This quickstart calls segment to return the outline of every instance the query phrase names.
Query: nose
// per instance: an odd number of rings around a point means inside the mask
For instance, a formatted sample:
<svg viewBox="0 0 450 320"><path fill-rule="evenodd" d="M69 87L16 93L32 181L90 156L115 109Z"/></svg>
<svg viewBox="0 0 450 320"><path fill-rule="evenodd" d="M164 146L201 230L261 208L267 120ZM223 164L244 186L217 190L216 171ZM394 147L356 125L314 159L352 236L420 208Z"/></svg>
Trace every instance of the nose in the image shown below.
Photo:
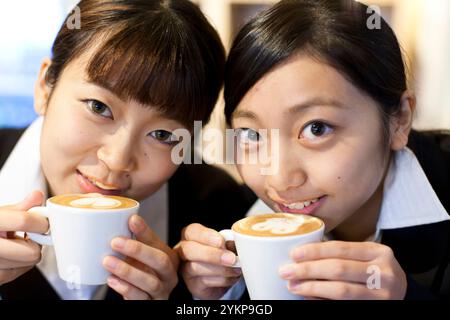
<svg viewBox="0 0 450 320"><path fill-rule="evenodd" d="M115 133L108 136L100 147L97 152L97 157L108 167L110 171L117 172L130 172L135 168L136 162L133 149L136 144L133 140L134 140L132 133L124 129L118 129Z"/></svg>
<svg viewBox="0 0 450 320"><path fill-rule="evenodd" d="M293 152L291 147L283 150L280 147L279 154L279 170L272 175L268 175L266 181L270 189L279 192L277 193L286 192L295 189L302 186L306 182L307 178L306 173L302 167L301 161L297 155Z"/></svg>

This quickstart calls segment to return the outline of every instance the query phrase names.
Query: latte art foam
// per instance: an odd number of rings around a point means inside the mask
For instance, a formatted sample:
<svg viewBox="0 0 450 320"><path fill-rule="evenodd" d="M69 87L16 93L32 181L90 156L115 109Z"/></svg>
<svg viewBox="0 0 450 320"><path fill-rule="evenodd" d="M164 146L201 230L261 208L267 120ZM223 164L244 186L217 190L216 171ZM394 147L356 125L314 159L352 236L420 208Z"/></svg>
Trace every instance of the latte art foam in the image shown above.
<svg viewBox="0 0 450 320"><path fill-rule="evenodd" d="M82 198L74 200L70 202L70 206L77 207L84 207L88 206L94 208L116 208L120 206L122 202L116 199L100 197L85 197L87 198Z"/></svg>
<svg viewBox="0 0 450 320"><path fill-rule="evenodd" d="M282 235L292 233L296 231L304 222L304 218L301 216L293 218L269 218L263 222L257 223L251 226L251 229L257 231L267 231L274 234L278 234Z"/></svg>
<svg viewBox="0 0 450 320"><path fill-rule="evenodd" d="M298 235L305 234L319 230L323 227L323 223L320 219L313 217L299 214L279 213L275 213L273 214L268 214L252 216L242 219L233 224L232 228L235 232L248 235L266 237L276 237Z"/></svg>
<svg viewBox="0 0 450 320"><path fill-rule="evenodd" d="M104 209L116 209L131 208L137 206L138 202L132 199L124 197L118 196L110 196L104 195L97 193L89 193L87 194L72 194L56 196L50 199L51 202L61 205L75 208L88 209L95 209L99 210Z"/></svg>

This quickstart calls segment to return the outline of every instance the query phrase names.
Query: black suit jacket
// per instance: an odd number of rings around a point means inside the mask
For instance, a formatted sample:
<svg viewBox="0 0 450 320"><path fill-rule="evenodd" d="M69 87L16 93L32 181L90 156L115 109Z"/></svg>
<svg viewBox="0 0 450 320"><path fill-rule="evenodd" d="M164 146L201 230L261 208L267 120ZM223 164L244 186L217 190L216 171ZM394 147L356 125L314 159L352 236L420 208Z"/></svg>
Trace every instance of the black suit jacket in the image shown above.
<svg viewBox="0 0 450 320"><path fill-rule="evenodd" d="M450 221L389 230L383 230L382 243L392 248L397 259L408 277L408 285L406 299L424 299L440 297L445 298L450 298ZM450 213L450 131L428 131L424 132L412 131L409 138L408 146L415 154L436 194L448 213Z"/></svg>
<svg viewBox="0 0 450 320"><path fill-rule="evenodd" d="M169 181L169 244L172 246L178 242L182 228L192 222L198 222L217 230L230 227L231 223L243 216L256 197L249 189L240 187L229 177L224 172L206 165L182 166ZM397 259L408 277L407 299L421 299L439 297L450 297L450 271L448 267L450 259L450 222L440 222L431 224L388 230L384 230L381 242L392 248ZM430 182L443 205L450 213L450 133L433 131L425 132L412 131L408 145L416 155ZM57 299L58 297L37 269L34 269L12 282L0 287L0 292L4 299ZM0 168L22 132L15 130L0 130ZM192 299L181 280L177 287L171 295L171 299ZM106 299L121 298L110 289ZM249 298L246 293L244 299Z"/></svg>
<svg viewBox="0 0 450 320"><path fill-rule="evenodd" d="M199 165L181 165L169 181L169 220L168 243L172 247L179 241L182 229L190 223L198 222L217 230L231 227L233 222L243 217L257 197L246 187L238 185L228 174L221 170L206 164ZM60 299L37 268L33 269L15 280L0 287L0 294L3 299ZM0 169L24 130L0 130ZM193 299L181 280L178 285L172 293L170 299ZM107 294L107 299L117 299L121 297L110 289Z"/></svg>

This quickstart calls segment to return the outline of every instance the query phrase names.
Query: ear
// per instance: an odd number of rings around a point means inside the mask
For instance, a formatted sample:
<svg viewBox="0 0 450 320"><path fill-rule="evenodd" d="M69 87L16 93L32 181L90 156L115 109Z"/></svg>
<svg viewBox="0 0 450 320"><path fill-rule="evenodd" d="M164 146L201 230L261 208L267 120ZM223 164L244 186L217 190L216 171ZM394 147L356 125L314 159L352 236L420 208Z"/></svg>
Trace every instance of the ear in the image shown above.
<svg viewBox="0 0 450 320"><path fill-rule="evenodd" d="M51 64L51 60L49 58L45 58L42 63L40 69L38 77L35 83L34 94L34 108L37 114L41 115L45 115L47 108L51 91L51 87L47 84L46 80L46 76L48 69Z"/></svg>
<svg viewBox="0 0 450 320"><path fill-rule="evenodd" d="M391 139L390 148L393 150L399 150L403 148L407 145L408 140L408 136L411 130L412 126L413 117L416 106L416 98L413 92L407 89L403 94L400 100L400 110L398 114L392 119L390 125L391 135Z"/></svg>

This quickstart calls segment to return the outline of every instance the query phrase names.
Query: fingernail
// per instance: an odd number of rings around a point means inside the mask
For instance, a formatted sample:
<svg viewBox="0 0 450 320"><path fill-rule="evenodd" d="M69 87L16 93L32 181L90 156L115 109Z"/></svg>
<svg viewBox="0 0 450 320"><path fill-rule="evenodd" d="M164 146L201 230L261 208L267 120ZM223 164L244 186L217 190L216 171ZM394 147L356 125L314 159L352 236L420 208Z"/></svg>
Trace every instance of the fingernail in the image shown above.
<svg viewBox="0 0 450 320"><path fill-rule="evenodd" d="M288 289L291 290L295 290L299 289L302 283L301 281L289 281L288 284Z"/></svg>
<svg viewBox="0 0 450 320"><path fill-rule="evenodd" d="M116 259L110 258L106 258L104 262L105 266L110 269L113 270L117 267L117 261L114 260Z"/></svg>
<svg viewBox="0 0 450 320"><path fill-rule="evenodd" d="M222 243L222 238L216 235L214 235L209 237L209 242L212 246L216 247L220 247Z"/></svg>
<svg viewBox="0 0 450 320"><path fill-rule="evenodd" d="M292 276L294 272L294 269L292 265L284 265L279 269L279 273L282 278L288 278Z"/></svg>
<svg viewBox="0 0 450 320"><path fill-rule="evenodd" d="M112 246L115 248L119 249L123 249L125 246L125 240L121 238L114 238L112 241Z"/></svg>
<svg viewBox="0 0 450 320"><path fill-rule="evenodd" d="M119 283L117 279L112 277L109 277L107 280L108 284L111 286L117 286Z"/></svg>
<svg viewBox="0 0 450 320"><path fill-rule="evenodd" d="M241 275L242 273L242 269L240 268L233 268L233 272L237 275Z"/></svg>
<svg viewBox="0 0 450 320"><path fill-rule="evenodd" d="M225 252L227 253L222 254L221 258L221 262L226 265L232 266L235 263L236 257L232 252Z"/></svg>

